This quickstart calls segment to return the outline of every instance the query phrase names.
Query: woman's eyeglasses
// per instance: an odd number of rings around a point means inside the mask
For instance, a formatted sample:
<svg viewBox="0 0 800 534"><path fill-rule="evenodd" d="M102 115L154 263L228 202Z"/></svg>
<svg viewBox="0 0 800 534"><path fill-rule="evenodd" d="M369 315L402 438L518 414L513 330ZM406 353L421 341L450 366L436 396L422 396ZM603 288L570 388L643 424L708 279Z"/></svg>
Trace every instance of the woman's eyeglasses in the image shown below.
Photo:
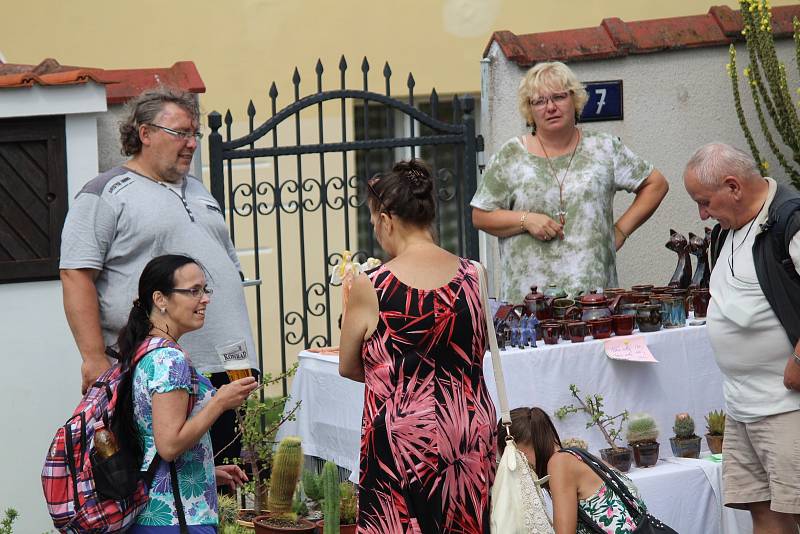
<svg viewBox="0 0 800 534"><path fill-rule="evenodd" d="M539 109L543 108L547 106L548 102L552 102L556 106L563 104L570 96L571 92L569 91L565 91L554 93L548 96L542 96L535 99L530 99L530 105L535 108Z"/></svg>
<svg viewBox="0 0 800 534"><path fill-rule="evenodd" d="M201 298L204 294L211 296L213 293L213 289L207 286L203 287L195 287L186 289L182 288L175 288L171 291L187 294L193 298L197 299Z"/></svg>

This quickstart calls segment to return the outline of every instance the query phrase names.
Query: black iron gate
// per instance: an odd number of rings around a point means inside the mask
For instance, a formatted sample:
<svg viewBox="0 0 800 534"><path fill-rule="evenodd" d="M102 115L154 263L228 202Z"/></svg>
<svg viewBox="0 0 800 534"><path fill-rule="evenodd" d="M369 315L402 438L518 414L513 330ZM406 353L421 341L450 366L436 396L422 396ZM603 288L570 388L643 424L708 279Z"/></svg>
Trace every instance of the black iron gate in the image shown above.
<svg viewBox="0 0 800 534"><path fill-rule="evenodd" d="M277 111L278 90L274 82L269 90L270 118L256 127L256 108L251 100L247 110L247 134L233 139L234 119L229 110L223 118L218 112L209 113L210 190L223 209L246 273L261 281L247 297L254 299L259 364L262 370L277 370L277 361L265 357L280 354L280 371L287 368L287 353L296 353L301 348L335 343L342 293L328 284L328 272L347 249L361 260L382 254L375 246L365 204L365 181L376 172L388 170L394 161L411 157L427 159L435 171L439 213L437 227L443 247L463 256L478 258L478 241L468 205L476 189L476 140L473 97L467 96L442 102L434 89L426 102L415 102L413 76L408 76L406 102L390 97L391 70L387 62L383 70L384 94L368 91L369 65L365 57L361 65L362 89L346 89L347 64L343 56L339 64L340 89L322 91L323 65L316 62L316 92L300 99L300 74L295 68L293 103ZM440 116L445 106L449 112L448 121Z"/></svg>

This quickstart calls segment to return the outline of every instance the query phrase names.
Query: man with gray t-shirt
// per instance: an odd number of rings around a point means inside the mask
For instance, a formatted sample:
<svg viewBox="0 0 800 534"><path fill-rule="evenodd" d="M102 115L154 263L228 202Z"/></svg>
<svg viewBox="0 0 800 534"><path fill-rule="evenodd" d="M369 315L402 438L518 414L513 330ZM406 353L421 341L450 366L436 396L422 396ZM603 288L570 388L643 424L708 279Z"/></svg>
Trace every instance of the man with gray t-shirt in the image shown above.
<svg viewBox="0 0 800 534"><path fill-rule="evenodd" d="M66 316L82 358L82 387L84 392L111 364L107 354L112 353L120 329L127 321L142 270L151 258L168 253L187 255L197 260L206 271L208 285L215 291L207 310L203 328L185 335L180 340L198 371L211 374L211 381L217 388L227 382L220 353L235 353L247 360L250 368L256 369L255 348L241 282L241 269L219 206L200 180L188 174L193 155L198 145L199 111L193 95L173 89L161 88L144 93L130 103L130 115L120 127L123 152L132 157L122 166L113 168L88 182L71 203L63 230L60 266ZM235 437L235 415L230 411L219 418L210 431L216 453ZM234 444L224 455L238 457L239 445Z"/></svg>

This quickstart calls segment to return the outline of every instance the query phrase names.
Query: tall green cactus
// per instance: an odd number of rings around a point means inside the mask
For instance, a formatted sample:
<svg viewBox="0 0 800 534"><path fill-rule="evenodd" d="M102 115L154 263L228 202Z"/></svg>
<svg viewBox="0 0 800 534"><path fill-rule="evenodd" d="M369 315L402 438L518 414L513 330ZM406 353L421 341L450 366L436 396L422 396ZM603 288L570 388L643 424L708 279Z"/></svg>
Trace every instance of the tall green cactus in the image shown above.
<svg viewBox="0 0 800 534"><path fill-rule="evenodd" d="M323 505L324 530L323 534L339 534L340 530L340 490L338 468L334 462L330 461L326 461L323 468L321 483L324 498Z"/></svg>
<svg viewBox="0 0 800 534"><path fill-rule="evenodd" d="M295 521L297 515L291 512L294 493L301 475L303 456L300 438L290 436L283 439L280 443L273 459L268 500L268 508L274 517L282 518Z"/></svg>
<svg viewBox="0 0 800 534"><path fill-rule="evenodd" d="M770 149L795 186L800 190L800 119L787 82L786 67L777 57L772 30L772 15L768 0L739 0L743 26L742 33L746 40L750 64L742 71L751 94L761 130ZM766 175L769 168L767 161L762 158L744 115L739 90L735 46L731 44L729 50L730 62L726 67L731 80L736 112L745 137L755 160L760 165L762 173ZM794 18L793 23L796 63L800 70L800 23ZM781 140L791 151L790 160L782 153L769 127L774 128ZM771 124L767 121L767 114Z"/></svg>

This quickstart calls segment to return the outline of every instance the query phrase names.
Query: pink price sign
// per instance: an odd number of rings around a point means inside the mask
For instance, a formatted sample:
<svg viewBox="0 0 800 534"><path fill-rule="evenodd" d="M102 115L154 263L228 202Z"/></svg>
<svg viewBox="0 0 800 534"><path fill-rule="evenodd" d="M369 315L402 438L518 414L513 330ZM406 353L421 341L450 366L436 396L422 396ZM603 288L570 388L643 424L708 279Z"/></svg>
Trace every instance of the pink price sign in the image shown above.
<svg viewBox="0 0 800 534"><path fill-rule="evenodd" d="M644 336L621 336L608 339L604 341L604 347L606 355L610 358L616 360L622 360L638 362L658 362L649 350L647 346Z"/></svg>

